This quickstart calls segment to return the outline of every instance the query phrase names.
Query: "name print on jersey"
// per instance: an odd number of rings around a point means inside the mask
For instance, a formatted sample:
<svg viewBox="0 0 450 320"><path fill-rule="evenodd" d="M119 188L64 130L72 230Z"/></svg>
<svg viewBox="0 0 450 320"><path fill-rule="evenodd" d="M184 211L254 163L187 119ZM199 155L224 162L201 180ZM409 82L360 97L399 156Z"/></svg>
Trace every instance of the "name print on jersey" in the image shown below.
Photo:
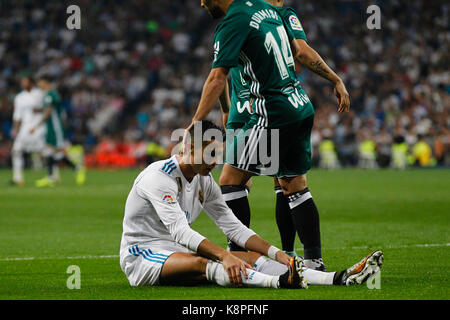
<svg viewBox="0 0 450 320"><path fill-rule="evenodd" d="M259 30L260 25L265 19L269 19L280 20L279 16L275 11L267 9L264 9L254 13L250 22L250 26L258 30Z"/></svg>

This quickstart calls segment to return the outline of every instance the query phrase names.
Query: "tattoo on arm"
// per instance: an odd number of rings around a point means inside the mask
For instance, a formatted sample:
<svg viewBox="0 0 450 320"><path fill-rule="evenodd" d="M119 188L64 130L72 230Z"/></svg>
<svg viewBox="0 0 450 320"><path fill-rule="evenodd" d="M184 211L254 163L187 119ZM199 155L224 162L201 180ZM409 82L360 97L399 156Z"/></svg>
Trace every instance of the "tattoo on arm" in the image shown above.
<svg viewBox="0 0 450 320"><path fill-rule="evenodd" d="M314 61L316 62L311 62L310 65L313 70L322 75L327 75L330 73L322 66L322 62L320 61Z"/></svg>

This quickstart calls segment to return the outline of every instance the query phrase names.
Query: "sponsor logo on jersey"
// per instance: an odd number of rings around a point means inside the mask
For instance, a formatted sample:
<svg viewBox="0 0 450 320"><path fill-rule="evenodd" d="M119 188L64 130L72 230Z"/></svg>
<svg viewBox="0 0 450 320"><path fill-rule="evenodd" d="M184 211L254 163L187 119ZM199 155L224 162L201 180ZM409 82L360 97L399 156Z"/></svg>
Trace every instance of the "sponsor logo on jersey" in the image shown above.
<svg viewBox="0 0 450 320"><path fill-rule="evenodd" d="M242 114L245 110L246 111L251 114L252 114L251 105L250 106L250 101L246 101L243 103L242 104L239 100L236 105L238 113Z"/></svg>
<svg viewBox="0 0 450 320"><path fill-rule="evenodd" d="M295 15L291 15L289 18L290 24L293 30L303 31L303 28L299 20Z"/></svg>

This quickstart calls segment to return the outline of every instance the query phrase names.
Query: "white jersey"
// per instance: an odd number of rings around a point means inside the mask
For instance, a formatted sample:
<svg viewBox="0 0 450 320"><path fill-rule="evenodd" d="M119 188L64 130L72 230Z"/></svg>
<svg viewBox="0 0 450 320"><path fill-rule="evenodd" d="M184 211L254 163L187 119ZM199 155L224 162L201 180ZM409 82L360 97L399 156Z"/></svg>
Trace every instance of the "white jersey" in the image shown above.
<svg viewBox="0 0 450 320"><path fill-rule="evenodd" d="M200 214L203 209L222 231L226 236L239 245L243 247L249 238L255 233L244 225L236 218L223 199L219 186L215 182L211 174L207 176L196 175L190 183L186 180L180 169L175 155L169 159L153 163L140 173L136 179L126 201L120 253L121 263L131 247L137 245L142 248L155 246L161 248L181 245L191 251L197 251L198 245L206 238L197 232L191 229L190 226Z"/></svg>
<svg viewBox="0 0 450 320"><path fill-rule="evenodd" d="M27 91L23 90L15 97L14 102L14 107L13 120L21 122L20 128L16 139L20 140L26 138L30 136L30 130L42 119L43 115L43 101L44 95L43 91L37 88L33 88L31 91ZM44 139L43 135L45 134L45 126L41 125L34 133L32 136L36 138L40 138Z"/></svg>

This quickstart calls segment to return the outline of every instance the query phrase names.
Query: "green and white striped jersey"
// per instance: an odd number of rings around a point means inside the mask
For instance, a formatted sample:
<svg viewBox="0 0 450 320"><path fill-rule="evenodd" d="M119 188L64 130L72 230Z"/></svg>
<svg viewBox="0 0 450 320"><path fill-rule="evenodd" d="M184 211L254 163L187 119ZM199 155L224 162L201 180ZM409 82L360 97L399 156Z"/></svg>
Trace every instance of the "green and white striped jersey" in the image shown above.
<svg viewBox="0 0 450 320"><path fill-rule="evenodd" d="M289 18L285 21L278 9L262 0L236 0L230 5L227 15L216 28L215 37L215 56L212 68L224 67L241 69L232 71L235 80L239 73L239 80L242 85L247 84L248 88L241 91L236 85L237 94L235 98L245 96L247 89L253 101L253 112L250 120L261 127L278 128L300 121L314 114L314 109L308 97L301 87L295 75L295 64L290 44L296 36L293 32L292 25L297 25L293 18L291 26ZM237 105L238 100L233 100ZM233 84L238 83L234 80Z"/></svg>

